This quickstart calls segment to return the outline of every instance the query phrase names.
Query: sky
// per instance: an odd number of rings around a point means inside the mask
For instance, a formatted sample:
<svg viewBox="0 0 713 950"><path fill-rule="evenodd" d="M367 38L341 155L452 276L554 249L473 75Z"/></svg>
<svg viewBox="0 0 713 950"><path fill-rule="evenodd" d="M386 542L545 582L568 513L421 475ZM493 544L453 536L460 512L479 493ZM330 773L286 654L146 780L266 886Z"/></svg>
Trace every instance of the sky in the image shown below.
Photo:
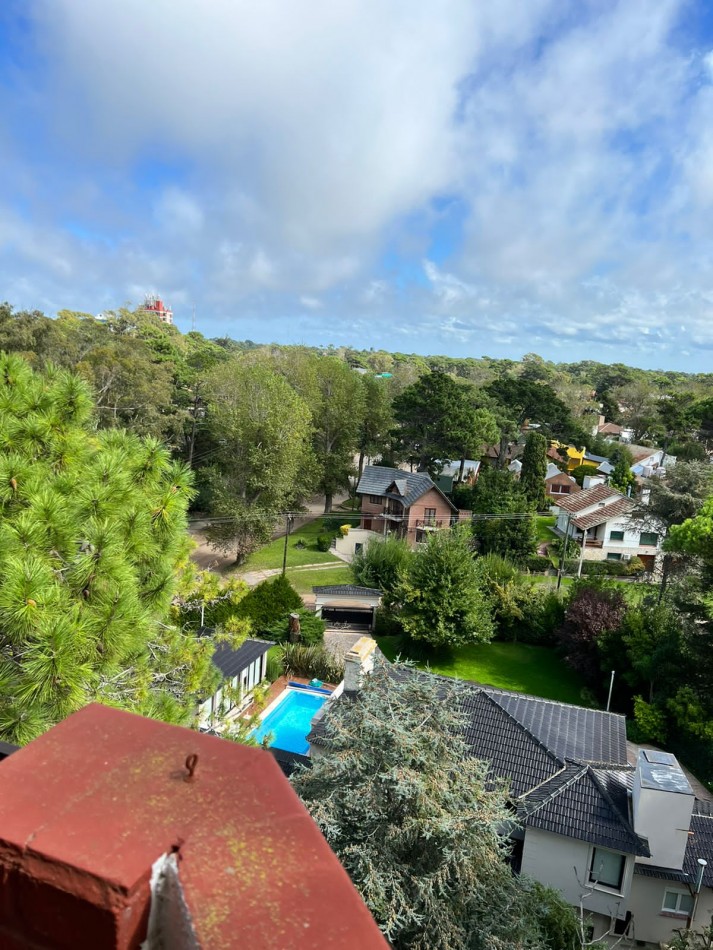
<svg viewBox="0 0 713 950"><path fill-rule="evenodd" d="M463 0L121 0L1 0L0 5L0 297L20 309L100 311L139 302L152 291L170 302L180 329L195 327L209 336L469 356L519 357L530 351L561 362L587 359L693 371L713 371L713 5L703 0L502 0L490 4Z"/></svg>

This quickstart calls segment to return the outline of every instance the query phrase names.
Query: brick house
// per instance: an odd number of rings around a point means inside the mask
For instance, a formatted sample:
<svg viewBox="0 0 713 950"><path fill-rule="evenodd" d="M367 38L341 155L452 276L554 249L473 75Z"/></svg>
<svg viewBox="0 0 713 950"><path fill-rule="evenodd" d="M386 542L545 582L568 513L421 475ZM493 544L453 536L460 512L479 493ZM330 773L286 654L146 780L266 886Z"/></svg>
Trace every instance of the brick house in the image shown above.
<svg viewBox="0 0 713 950"><path fill-rule="evenodd" d="M430 532L447 527L461 520L469 520L471 512L461 511L451 502L426 473L411 473L392 468L376 466L365 466L356 491L361 498L361 528L385 535L390 534L406 539L411 545L425 541Z"/></svg>
<svg viewBox="0 0 713 950"><path fill-rule="evenodd" d="M545 477L546 494L556 504L561 497L580 492L581 488L573 477L559 468L551 461L548 465Z"/></svg>

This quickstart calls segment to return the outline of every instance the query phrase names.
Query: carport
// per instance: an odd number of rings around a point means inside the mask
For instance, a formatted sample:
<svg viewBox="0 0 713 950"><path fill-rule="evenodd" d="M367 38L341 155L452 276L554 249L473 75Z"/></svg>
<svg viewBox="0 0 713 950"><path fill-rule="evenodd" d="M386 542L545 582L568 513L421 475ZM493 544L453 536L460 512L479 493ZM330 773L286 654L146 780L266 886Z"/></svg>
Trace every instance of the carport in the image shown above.
<svg viewBox="0 0 713 950"><path fill-rule="evenodd" d="M375 626L376 612L381 600L381 592L377 589L348 585L313 586L315 598L315 611L328 625L348 628L373 630Z"/></svg>

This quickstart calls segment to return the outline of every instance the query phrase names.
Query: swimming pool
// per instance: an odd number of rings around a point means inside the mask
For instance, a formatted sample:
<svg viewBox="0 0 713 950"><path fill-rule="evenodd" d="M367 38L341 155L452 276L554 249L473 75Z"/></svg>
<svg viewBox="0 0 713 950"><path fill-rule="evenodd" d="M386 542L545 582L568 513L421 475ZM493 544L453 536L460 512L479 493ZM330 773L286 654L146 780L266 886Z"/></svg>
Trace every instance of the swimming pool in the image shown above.
<svg viewBox="0 0 713 950"><path fill-rule="evenodd" d="M270 745L282 750L305 755L310 747L306 737L309 733L312 719L329 697L315 693L288 689L285 696L263 720L258 728L251 735L259 744L267 734L271 734Z"/></svg>

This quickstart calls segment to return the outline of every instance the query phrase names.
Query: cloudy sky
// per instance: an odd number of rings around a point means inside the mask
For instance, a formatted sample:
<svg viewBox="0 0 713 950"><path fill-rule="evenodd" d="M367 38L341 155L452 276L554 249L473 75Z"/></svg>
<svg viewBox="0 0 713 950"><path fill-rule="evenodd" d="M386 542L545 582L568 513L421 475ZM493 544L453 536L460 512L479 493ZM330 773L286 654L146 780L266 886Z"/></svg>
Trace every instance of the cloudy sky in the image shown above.
<svg viewBox="0 0 713 950"><path fill-rule="evenodd" d="M414 352L517 357L532 350L559 361L589 358L713 372L713 7L704 0L501 0L497 3L450 0L3 0L0 4L0 296L21 308L99 312L159 292L173 305L179 327L189 329L194 305L198 328L207 334L265 341L348 344Z"/></svg>

